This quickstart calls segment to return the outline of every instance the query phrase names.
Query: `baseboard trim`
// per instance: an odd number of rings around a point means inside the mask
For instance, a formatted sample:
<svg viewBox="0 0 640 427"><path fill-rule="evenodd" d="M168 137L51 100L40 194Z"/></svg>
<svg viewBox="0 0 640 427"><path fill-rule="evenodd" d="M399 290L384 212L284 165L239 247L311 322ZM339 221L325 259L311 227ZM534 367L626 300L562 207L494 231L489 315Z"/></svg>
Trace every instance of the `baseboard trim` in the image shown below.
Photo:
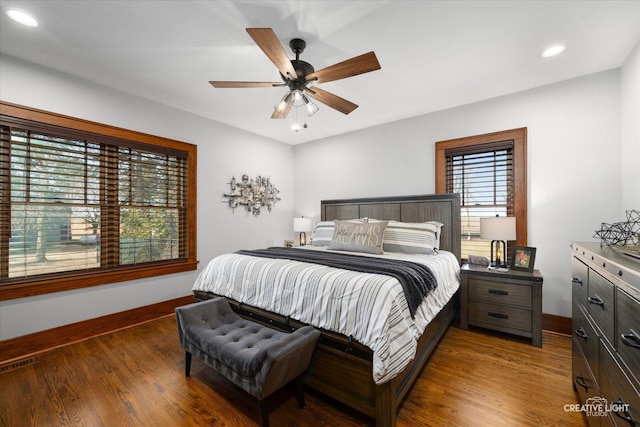
<svg viewBox="0 0 640 427"><path fill-rule="evenodd" d="M87 320L18 337L0 342L0 365L77 342L137 325L173 314L176 307L194 302L193 295L187 296L100 317Z"/></svg>
<svg viewBox="0 0 640 427"><path fill-rule="evenodd" d="M564 335L572 336L572 318L566 317L550 314L542 313L542 329L546 331L552 332Z"/></svg>
<svg viewBox="0 0 640 427"><path fill-rule="evenodd" d="M176 307L194 302L193 296L189 295L171 300L108 315L27 335L4 341L0 341L0 365L70 344L127 328L173 314ZM572 336L571 318L544 313L542 313L542 330Z"/></svg>

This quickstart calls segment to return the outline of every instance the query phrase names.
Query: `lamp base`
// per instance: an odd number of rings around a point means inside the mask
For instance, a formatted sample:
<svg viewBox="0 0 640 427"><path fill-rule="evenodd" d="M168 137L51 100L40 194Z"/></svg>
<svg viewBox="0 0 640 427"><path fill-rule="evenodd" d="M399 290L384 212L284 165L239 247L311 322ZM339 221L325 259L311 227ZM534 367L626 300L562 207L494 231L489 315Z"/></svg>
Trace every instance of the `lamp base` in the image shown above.
<svg viewBox="0 0 640 427"><path fill-rule="evenodd" d="M504 269L509 269L505 261L501 259L500 254L506 254L506 242L502 240L492 240L491 245L491 256L490 267ZM502 245L502 251L500 251L500 245ZM494 250L494 244L495 246L495 252ZM494 258L494 253L496 254Z"/></svg>

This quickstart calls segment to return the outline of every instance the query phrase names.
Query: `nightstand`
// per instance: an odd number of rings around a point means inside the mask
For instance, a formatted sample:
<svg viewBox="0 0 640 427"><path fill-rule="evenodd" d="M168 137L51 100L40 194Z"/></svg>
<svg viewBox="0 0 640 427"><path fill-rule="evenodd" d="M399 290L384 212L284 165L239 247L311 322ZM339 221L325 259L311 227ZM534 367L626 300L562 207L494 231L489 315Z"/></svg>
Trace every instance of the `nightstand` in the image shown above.
<svg viewBox="0 0 640 427"><path fill-rule="evenodd" d="M531 338L533 346L542 347L542 289L543 277L539 271L535 270L531 273L511 270L507 272L499 272L480 266L467 265L462 266L460 278L461 282L460 327L465 330L470 325Z"/></svg>

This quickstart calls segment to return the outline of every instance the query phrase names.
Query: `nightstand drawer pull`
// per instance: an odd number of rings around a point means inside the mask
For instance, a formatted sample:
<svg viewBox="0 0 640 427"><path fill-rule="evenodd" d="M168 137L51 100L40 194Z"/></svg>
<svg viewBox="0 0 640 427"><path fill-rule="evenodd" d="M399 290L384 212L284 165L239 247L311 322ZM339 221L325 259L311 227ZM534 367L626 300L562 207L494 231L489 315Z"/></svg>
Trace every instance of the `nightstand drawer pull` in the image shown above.
<svg viewBox="0 0 640 427"><path fill-rule="evenodd" d="M613 413L620 418L628 422L632 426L636 425L636 421L633 418L629 411L629 405L624 403L623 399L620 397L618 401L612 403L612 407L614 408ZM618 408L622 409L627 409L621 415L620 411L614 410Z"/></svg>
<svg viewBox="0 0 640 427"><path fill-rule="evenodd" d="M583 328L581 327L578 329L574 330L575 335L579 337L584 339L585 341L589 338L587 334Z"/></svg>
<svg viewBox="0 0 640 427"><path fill-rule="evenodd" d="M488 293L495 295L508 296L509 294L509 292L507 291L491 289L490 290L489 288Z"/></svg>
<svg viewBox="0 0 640 427"><path fill-rule="evenodd" d="M635 331L631 329L629 334L621 334L621 338L623 343L628 346L635 348L640 348L640 337Z"/></svg>
<svg viewBox="0 0 640 427"><path fill-rule="evenodd" d="M488 315L491 317L502 319L508 319L509 317L509 316L504 314L492 312L488 312Z"/></svg>
<svg viewBox="0 0 640 427"><path fill-rule="evenodd" d="M582 279L578 277L573 277L572 279L572 283L574 283L582 285L583 283Z"/></svg>
<svg viewBox="0 0 640 427"><path fill-rule="evenodd" d="M592 304L600 306L604 309L604 302L600 297L596 295L595 297L588 297L588 302Z"/></svg>

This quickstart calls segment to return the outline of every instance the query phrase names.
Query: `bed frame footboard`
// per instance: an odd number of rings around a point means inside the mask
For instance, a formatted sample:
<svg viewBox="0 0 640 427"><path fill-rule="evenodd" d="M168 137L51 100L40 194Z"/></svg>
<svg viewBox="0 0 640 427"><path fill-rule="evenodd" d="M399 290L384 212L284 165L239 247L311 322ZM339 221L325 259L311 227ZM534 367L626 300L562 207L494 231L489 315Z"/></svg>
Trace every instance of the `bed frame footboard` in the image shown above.
<svg viewBox="0 0 640 427"><path fill-rule="evenodd" d="M304 381L306 385L374 419L377 427L395 427L397 409L426 364L430 356L456 316L458 304L457 293L429 324L418 342L416 357L398 376L383 384L375 384L372 377L372 352L369 348L351 340L346 336L323 330ZM226 298L234 310L243 317L279 330L290 332L305 325L304 323ZM196 301L217 297L215 294L197 291L193 293Z"/></svg>

